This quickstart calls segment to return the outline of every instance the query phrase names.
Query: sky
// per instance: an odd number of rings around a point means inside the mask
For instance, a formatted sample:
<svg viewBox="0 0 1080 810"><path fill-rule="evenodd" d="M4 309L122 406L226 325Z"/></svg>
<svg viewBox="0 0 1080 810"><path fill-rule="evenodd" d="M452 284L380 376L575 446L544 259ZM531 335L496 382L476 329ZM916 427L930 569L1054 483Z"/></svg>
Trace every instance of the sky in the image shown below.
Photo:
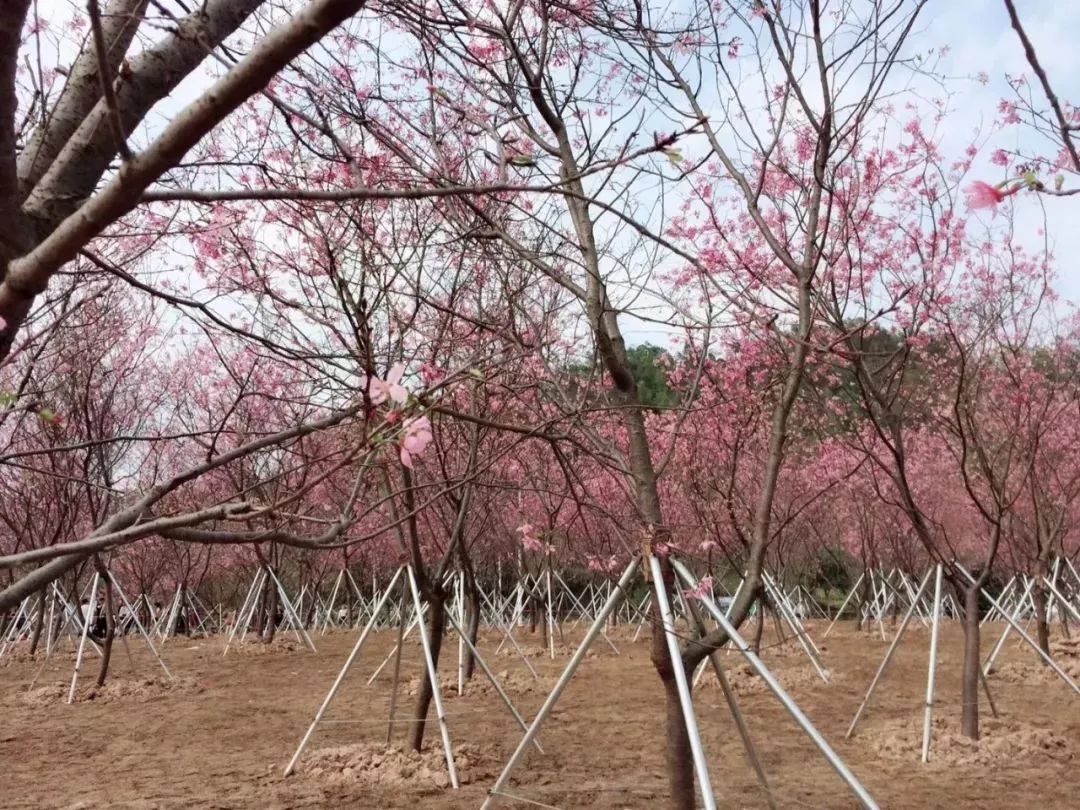
<svg viewBox="0 0 1080 810"><path fill-rule="evenodd" d="M995 148L1029 148L1035 152L1046 146L1023 136L1018 129L991 133L999 101L1012 95L1005 77L1030 74L1020 43L1010 26L1003 0L930 0L912 38L922 50L948 48L936 67L940 73L950 77L945 89L950 95L950 110L942 134L942 150L948 160L959 156L974 139L984 145L971 176L995 183L1005 178L1002 169L988 163ZM1050 198L1023 195L1016 199L1017 240L1036 248L1042 243L1044 227L1057 260L1059 294L1067 300L1080 306L1080 197ZM1080 35L1080 2L1052 2L1048 0L1017 0L1019 13L1060 98L1080 101L1080 52L1074 44ZM220 66L208 63L208 72L195 72L148 118L146 136L151 136L160 125L209 86L209 73L219 73ZM625 327L630 341L667 343L670 331L653 324L628 320ZM85 15L83 4L65 0L40 0L41 14L53 20L69 19L73 13ZM943 89L929 84L923 89L926 96L940 97ZM985 83L976 77L985 73Z"/></svg>
<svg viewBox="0 0 1080 810"><path fill-rule="evenodd" d="M1046 144L1019 127L993 131L1001 100L1015 97L1006 77L1024 76L1034 79L1002 0L930 0L911 38L923 53L931 48L942 53L935 69L948 78L945 88L927 81L922 88L915 82L916 93L939 99L945 91L949 96L949 110L944 127L938 130L942 152L948 161L959 158L973 141L982 147L969 177L996 184L1006 178L1005 170L990 163L990 157L997 148L1046 154ZM1080 196L1058 198L1023 195L1015 199L1015 238L1035 251L1044 245L1044 234L1054 255L1058 279L1056 290L1064 300L1080 307ZM1053 2L1049 0L1016 0L1017 11L1060 100L1080 103L1080 51L1075 44L1080 35L1080 2ZM653 324L631 323L626 330L631 342L667 343L675 332ZM977 215L989 226L997 224L990 213ZM1037 106L1043 106L1044 98L1040 91L1036 95ZM1069 179L1070 185L1080 185L1080 175Z"/></svg>
<svg viewBox="0 0 1080 810"><path fill-rule="evenodd" d="M988 129L999 100L1013 96L1005 80L1006 75L1032 76L1016 33L1012 29L1002 0L931 0L922 39L950 46L942 65L944 72L955 77L973 76L984 70L990 80L985 86L977 81L962 83L963 92L954 96L945 145L947 152L956 155L980 128ZM1017 11L1060 100L1080 103L1080 52L1075 45L1080 33L1080 3L1045 0L1016 0ZM1080 196L1057 198L1041 198L1045 204L1046 228L1057 262L1060 295L1080 306ZM1017 199L1017 238L1040 242L1044 207L1034 195ZM1014 148L1025 143L1015 130L992 137L975 165L984 169L988 183L1003 180L1002 168L990 166L987 160L994 147ZM1069 183L1080 183L1078 176Z"/></svg>

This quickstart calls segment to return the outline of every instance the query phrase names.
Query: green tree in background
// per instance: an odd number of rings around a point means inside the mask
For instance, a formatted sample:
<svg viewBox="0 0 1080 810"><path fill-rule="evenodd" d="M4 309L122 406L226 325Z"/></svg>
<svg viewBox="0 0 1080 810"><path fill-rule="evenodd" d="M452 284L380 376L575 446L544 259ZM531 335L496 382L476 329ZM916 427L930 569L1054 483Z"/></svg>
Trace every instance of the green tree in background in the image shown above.
<svg viewBox="0 0 1080 810"><path fill-rule="evenodd" d="M670 407L678 404L678 395L668 386L666 370L658 364L658 358L666 353L666 349L647 343L629 348L627 351L629 363L638 386L642 404L649 408L656 409Z"/></svg>

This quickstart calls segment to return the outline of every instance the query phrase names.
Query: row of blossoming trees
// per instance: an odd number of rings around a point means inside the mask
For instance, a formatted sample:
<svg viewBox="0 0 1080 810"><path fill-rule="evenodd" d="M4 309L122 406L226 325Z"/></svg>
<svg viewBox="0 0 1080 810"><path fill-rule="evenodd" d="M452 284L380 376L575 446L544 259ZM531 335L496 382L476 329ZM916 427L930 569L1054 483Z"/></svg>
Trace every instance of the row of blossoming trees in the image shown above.
<svg viewBox="0 0 1080 810"><path fill-rule="evenodd" d="M913 570L941 561L966 610L963 732L978 736L979 591L997 568L1043 577L1055 556L1077 551L1072 519L1080 486L1077 322L1053 294L1053 257L1014 229L1011 211L1037 193L1068 193L1048 175L1073 159L1071 116L1042 81L1063 151L1048 159L995 154L1005 180L994 186L968 177L978 150L942 154L947 108L916 92L935 79L916 34L925 2L872 0L828 10L819 3L507 3L315 1L291 4L213 0L183 14L142 0L91 1L86 14L47 21L26 1L0 11L0 205L10 226L0 244L0 610L111 565L147 591L287 556L313 573L358 561L387 568L407 559L416 568L438 657L450 570L463 570L470 583L527 546L606 571L638 553L675 553L730 562L747 579L731 614L739 626L760 598L766 569L811 568L826 555ZM668 710L667 754L674 805L693 806L693 768L673 675L727 640L718 630L672 659L659 632L651 648ZM627 341L651 327L671 335L664 402L651 401ZM1028 91L1004 105L1002 127L1037 118L1043 96ZM209 88L185 107L173 92L186 77ZM1047 646L1046 592L1035 588L1042 644Z"/></svg>

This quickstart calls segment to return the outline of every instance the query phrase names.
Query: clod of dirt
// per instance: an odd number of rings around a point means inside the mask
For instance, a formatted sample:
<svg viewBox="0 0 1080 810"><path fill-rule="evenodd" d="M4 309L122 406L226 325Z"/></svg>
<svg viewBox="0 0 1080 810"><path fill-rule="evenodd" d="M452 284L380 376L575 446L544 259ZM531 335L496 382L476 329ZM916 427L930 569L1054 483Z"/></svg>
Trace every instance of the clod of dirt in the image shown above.
<svg viewBox="0 0 1080 810"><path fill-rule="evenodd" d="M770 691L764 679L755 672L749 663L743 662L734 665L724 664L724 672L735 693L741 695L764 693ZM804 666L790 666L782 669L770 667L770 671L786 690L817 685L824 685L824 681L813 667L808 664ZM720 690L720 683L711 668L698 686Z"/></svg>
<svg viewBox="0 0 1080 810"><path fill-rule="evenodd" d="M508 644L499 651L498 656L512 658L523 656L533 658L542 658L549 657L551 651L547 645L524 644L519 642L520 650ZM577 646L555 643L554 648L555 657L569 657L576 652ZM610 650L602 640L597 639L586 654L586 658L595 658L597 651Z"/></svg>
<svg viewBox="0 0 1080 810"><path fill-rule="evenodd" d="M1049 666L1039 661L1032 662L1011 662L996 666L991 670L991 674L995 680L1011 683L1036 683L1040 684L1053 683L1063 683L1059 675ZM1080 681L1080 659L1071 659L1055 652L1054 657L1055 663L1075 681Z"/></svg>
<svg viewBox="0 0 1080 810"><path fill-rule="evenodd" d="M1053 658L1080 658L1080 636L1069 638L1062 638L1050 642L1049 647Z"/></svg>
<svg viewBox="0 0 1080 810"><path fill-rule="evenodd" d="M156 698L181 692L197 692L202 691L193 678L176 678L171 681L162 676L145 679L117 678L107 680L106 684L99 688L93 685L77 687L74 702L79 703L91 702L108 703L124 701L135 702L146 702ZM33 706L44 706L67 702L69 686L62 684L53 684L34 689L24 694L23 698L26 703Z"/></svg>
<svg viewBox="0 0 1080 810"><path fill-rule="evenodd" d="M932 724L933 730L929 765L938 767L989 765L999 763L1015 763L1041 757L1067 762L1073 759L1072 749L1067 739L1052 730L1021 721L987 718L981 722L981 740L975 741L959 734L959 719L955 717L935 717ZM922 722L916 718L886 722L866 733L872 748L880 755L909 762L920 762L922 746Z"/></svg>
<svg viewBox="0 0 1080 810"><path fill-rule="evenodd" d="M9 649L0 660L0 666L27 663L43 660L45 655L43 646L35 655L31 655L27 649L21 648Z"/></svg>
<svg viewBox="0 0 1080 810"><path fill-rule="evenodd" d="M534 693L548 694L556 682L550 678L533 678L529 673L520 673L503 670L494 674L505 692L515 695ZM464 682L464 695L493 695L497 693L490 680L482 672L476 672L471 680ZM456 676L446 676L439 679L442 698L458 696ZM427 677L415 676L406 683L404 691L412 697L418 694L422 683Z"/></svg>
<svg viewBox="0 0 1080 810"><path fill-rule="evenodd" d="M450 784L444 751L439 747L428 748L419 753L375 743L362 743L316 750L305 758L302 773L338 784L347 783L373 787L392 787L397 789L429 793L449 788ZM463 785L493 777L497 774L499 760L495 752L474 744L463 744L452 749L459 783Z"/></svg>
<svg viewBox="0 0 1080 810"><path fill-rule="evenodd" d="M284 653L290 653L298 651L307 651L308 647L292 638L278 636L269 644L263 643L257 639L233 643L227 648L230 654L234 652L244 655L260 655Z"/></svg>

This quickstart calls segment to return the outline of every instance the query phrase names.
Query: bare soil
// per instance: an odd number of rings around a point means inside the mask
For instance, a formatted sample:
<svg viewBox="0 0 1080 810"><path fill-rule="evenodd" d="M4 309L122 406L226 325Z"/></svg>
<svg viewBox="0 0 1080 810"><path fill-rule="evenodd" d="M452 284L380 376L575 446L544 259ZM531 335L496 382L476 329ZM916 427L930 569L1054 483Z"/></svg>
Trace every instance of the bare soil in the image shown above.
<svg viewBox="0 0 1080 810"><path fill-rule="evenodd" d="M422 673L423 655L411 638L406 644L392 746L385 746L393 667L387 665L370 687L365 682L394 646L395 632L373 635L292 777L281 774L358 635L349 631L314 636L318 654L283 639L272 651L223 656L221 639L171 639L162 651L179 684L170 686L142 644L129 639L130 656L116 651L111 684L91 699L65 704L73 657L63 651L46 664L18 659L0 663L0 808L407 808L417 810L478 807L522 732L478 668L474 687L456 697L456 641L444 644L445 708L463 787L450 791L433 710L423 754L402 751L413 709L408 692ZM1080 806L1080 698L1010 637L989 682L1000 716L995 720L983 698L984 738L978 745L959 736L960 629L954 622L943 627L931 763L919 763L929 635L917 631L906 637L852 740L843 735L887 647L877 630L868 634L840 624L822 644L823 623L810 627L831 677L825 684L791 642L781 646L767 627L764 660L883 808L1075 808ZM556 808L662 808L666 789L663 760L663 712L646 636L633 645L628 633L614 632L618 656L600 639L539 736L545 753L530 751L517 770L509 793ZM721 658L733 682L780 808L847 808L857 806L844 784L736 653ZM706 674L695 701L720 807L766 807L713 674ZM517 656L495 656L496 636L482 638L481 649L523 716L531 718L568 659L569 646L559 643L554 661L525 627L518 638L543 681L540 689ZM83 664L80 684L93 683L99 661L92 652ZM1002 627L988 624L983 633L984 659ZM1078 648L1060 638L1055 648L1069 660Z"/></svg>

